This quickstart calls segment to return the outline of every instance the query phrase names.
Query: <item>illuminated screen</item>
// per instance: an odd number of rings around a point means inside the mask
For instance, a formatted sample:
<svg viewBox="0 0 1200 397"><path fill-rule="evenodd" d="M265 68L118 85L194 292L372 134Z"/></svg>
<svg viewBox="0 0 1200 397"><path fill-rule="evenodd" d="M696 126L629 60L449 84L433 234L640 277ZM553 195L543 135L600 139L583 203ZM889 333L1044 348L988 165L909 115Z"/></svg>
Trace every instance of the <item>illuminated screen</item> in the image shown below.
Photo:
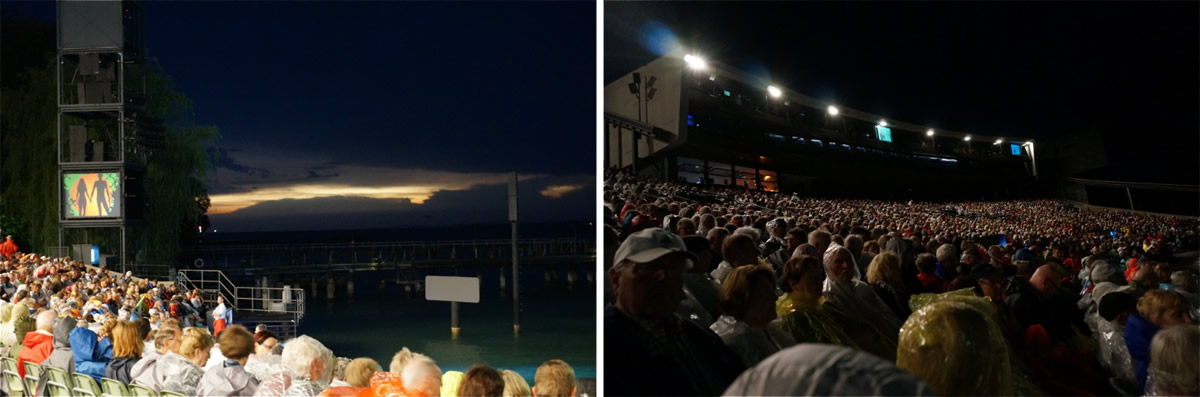
<svg viewBox="0 0 1200 397"><path fill-rule="evenodd" d="M68 172L62 174L62 181L63 213L65 219L112 218L121 216L120 172L83 173Z"/></svg>
<svg viewBox="0 0 1200 397"><path fill-rule="evenodd" d="M890 128L882 126L876 126L877 139L881 141L888 142L892 142L892 140Z"/></svg>
<svg viewBox="0 0 1200 397"><path fill-rule="evenodd" d="M1017 156L1021 155L1021 150L1020 145L1016 144L1010 144L1010 147L1012 155Z"/></svg>

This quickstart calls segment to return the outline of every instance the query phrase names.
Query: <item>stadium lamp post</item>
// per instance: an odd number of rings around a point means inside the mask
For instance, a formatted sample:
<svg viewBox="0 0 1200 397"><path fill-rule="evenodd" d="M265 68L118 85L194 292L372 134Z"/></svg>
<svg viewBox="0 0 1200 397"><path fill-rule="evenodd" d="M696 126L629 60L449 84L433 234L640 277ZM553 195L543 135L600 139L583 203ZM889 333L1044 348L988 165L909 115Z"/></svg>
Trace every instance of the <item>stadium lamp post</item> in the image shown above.
<svg viewBox="0 0 1200 397"><path fill-rule="evenodd" d="M936 153L937 151L935 139L935 134L933 129L928 129L925 136L929 137L930 149L932 152Z"/></svg>
<svg viewBox="0 0 1200 397"><path fill-rule="evenodd" d="M1025 146L1030 154L1031 160L1033 167L1033 175L1036 181L1038 178L1037 165L1036 158L1033 141L1027 141L1021 146Z"/></svg>
<svg viewBox="0 0 1200 397"><path fill-rule="evenodd" d="M837 107L833 105L828 105L825 120L826 118L826 128L829 129L829 116L837 117L840 111ZM841 132L841 129L838 130Z"/></svg>

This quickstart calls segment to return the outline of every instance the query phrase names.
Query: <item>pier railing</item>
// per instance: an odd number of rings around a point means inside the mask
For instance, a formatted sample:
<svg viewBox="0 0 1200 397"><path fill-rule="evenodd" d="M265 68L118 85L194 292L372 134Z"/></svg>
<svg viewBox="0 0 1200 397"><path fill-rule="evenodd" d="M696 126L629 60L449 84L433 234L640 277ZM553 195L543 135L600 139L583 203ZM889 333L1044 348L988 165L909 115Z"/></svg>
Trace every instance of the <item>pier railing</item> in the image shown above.
<svg viewBox="0 0 1200 397"><path fill-rule="evenodd" d="M507 239L482 240L405 241L395 242L240 245L212 245L190 249L185 252L197 263L226 267L256 268L278 266L329 265L353 265L358 264L391 265L433 264L451 262L460 263L468 261L510 261L512 257L512 241ZM561 239L520 239L517 245L518 256L525 258L567 257L595 256L596 244L594 239L565 238Z"/></svg>
<svg viewBox="0 0 1200 397"><path fill-rule="evenodd" d="M234 308L235 323L239 317L238 313L254 313L258 321L278 330L294 332L305 314L305 293L304 289L287 286L281 288L236 286L221 270L196 270L190 269L178 271L177 281L188 290L199 289L206 299L215 299L219 295Z"/></svg>

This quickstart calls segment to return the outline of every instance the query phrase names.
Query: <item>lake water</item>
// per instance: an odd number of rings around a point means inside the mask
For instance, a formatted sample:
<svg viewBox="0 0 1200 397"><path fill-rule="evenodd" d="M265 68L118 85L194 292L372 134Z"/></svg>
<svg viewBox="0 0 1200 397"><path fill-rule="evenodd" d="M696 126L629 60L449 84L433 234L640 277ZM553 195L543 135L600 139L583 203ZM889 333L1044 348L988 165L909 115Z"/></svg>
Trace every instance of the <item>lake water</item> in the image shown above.
<svg viewBox="0 0 1200 397"><path fill-rule="evenodd" d="M532 386L536 367L548 359L561 359L572 366L577 376L595 378L596 354L595 288L581 279L577 288L522 288L519 337L514 337L512 329L512 300L495 289L485 289L478 304L460 303L461 336L452 340L450 332L450 303L425 301L421 298L407 298L390 294L383 296L365 296L354 300L340 295L331 302L320 296L309 301L307 314L299 331L318 339L340 357L371 357L386 369L396 351L405 346L435 359L443 371L465 371L474 363L488 364L498 369L511 369L523 375Z"/></svg>

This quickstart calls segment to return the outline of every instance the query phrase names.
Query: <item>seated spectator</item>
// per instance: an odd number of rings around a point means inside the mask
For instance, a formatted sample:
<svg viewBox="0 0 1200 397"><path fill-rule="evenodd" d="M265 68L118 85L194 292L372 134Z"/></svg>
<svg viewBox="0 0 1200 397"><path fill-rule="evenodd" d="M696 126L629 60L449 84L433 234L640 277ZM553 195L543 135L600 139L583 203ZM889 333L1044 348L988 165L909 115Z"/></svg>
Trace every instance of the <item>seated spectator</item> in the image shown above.
<svg viewBox="0 0 1200 397"><path fill-rule="evenodd" d="M54 324L53 338L54 350L50 355L42 364L43 367L53 367L62 369L67 372L68 378L72 377L75 371L75 367L69 338L71 330L76 328L77 321L69 317L59 317ZM41 376L38 382L37 396L45 396L49 395L47 389L49 376Z"/></svg>
<svg viewBox="0 0 1200 397"><path fill-rule="evenodd" d="M693 253L698 259L684 276L684 288L692 295L703 308L708 316L709 320L704 326L710 325L714 319L720 316L720 294L719 285L709 274L709 265L711 254L707 240L698 236L685 236L683 240L689 252Z"/></svg>
<svg viewBox="0 0 1200 397"><path fill-rule="evenodd" d="M53 329L56 318L55 313L47 310L38 313L36 321L36 331L26 334L23 344L24 347L19 354L17 361L18 373L24 378L24 369L26 361L34 364L40 364L48 358L54 349L53 336Z"/></svg>
<svg viewBox="0 0 1200 397"><path fill-rule="evenodd" d="M1041 325L1048 334L1051 343L1065 342L1074 337L1077 332L1089 332L1090 328L1083 321L1083 314L1078 308L1073 298L1059 294L1060 277L1051 266L1044 265L1037 269L1028 283L1015 283L1016 293L1010 293L1006 301L1018 323L1025 329L1033 325Z"/></svg>
<svg viewBox="0 0 1200 397"><path fill-rule="evenodd" d="M1200 379L1197 375L1197 368L1200 368L1200 355L1195 353L1200 350L1200 328L1192 324L1184 324L1165 329L1155 335L1151 343L1151 362L1147 374L1147 396L1200 396Z"/></svg>
<svg viewBox="0 0 1200 397"><path fill-rule="evenodd" d="M785 264L784 277L788 292L782 297L776 306L777 314L783 317L781 329L790 334L796 343L821 343L857 347L829 312L830 307L821 303L821 291L825 278L825 272L820 262L815 256L799 255L791 259Z"/></svg>
<svg viewBox="0 0 1200 397"><path fill-rule="evenodd" d="M1180 295L1171 291L1157 290L1149 290L1137 301L1137 313L1129 316L1124 335L1127 346L1137 374L1139 393L1144 393L1148 368L1150 363L1150 344L1155 334L1162 329L1182 324L1189 324L1191 320L1188 314L1188 305Z"/></svg>
<svg viewBox="0 0 1200 397"><path fill-rule="evenodd" d="M504 389L504 382L500 373L493 368L485 365L474 365L466 372L464 377L456 394L459 397L495 397L502 396Z"/></svg>
<svg viewBox="0 0 1200 397"><path fill-rule="evenodd" d="M1099 316L1095 335L1097 339L1099 360L1102 367L1111 373L1123 390L1133 390L1137 384L1136 374L1124 336L1128 317L1136 311L1137 301L1129 294L1114 291L1101 296L1098 310Z"/></svg>
<svg viewBox="0 0 1200 397"><path fill-rule="evenodd" d="M129 384L132 380L130 374L132 368L141 357L141 351L144 346L135 325L131 321L120 320L115 325L112 331L113 360L109 361L105 369L105 377Z"/></svg>
<svg viewBox="0 0 1200 397"><path fill-rule="evenodd" d="M900 334L899 349L896 365L916 375L926 381L938 395L948 396L965 395L1014 395L1013 382L1007 345L999 329L981 309L959 300L946 300L933 303L920 309L909 318Z"/></svg>
<svg viewBox="0 0 1200 397"><path fill-rule="evenodd" d="M933 254L924 253L917 256L916 261L916 266L919 272L918 279L926 292L935 293L939 293L946 292L948 288L947 282L936 275L937 265L937 261Z"/></svg>
<svg viewBox="0 0 1200 397"><path fill-rule="evenodd" d="M553 359L541 364L537 369L534 378L535 382L531 390L532 394L537 397L574 397L577 391L575 374L573 369L565 362L561 360Z"/></svg>
<svg viewBox="0 0 1200 397"><path fill-rule="evenodd" d="M281 355L273 352L276 347L280 346L278 339L274 333L268 330L264 330L255 332L254 337L255 344L254 353L249 358L245 366L245 371L257 380L261 381L270 374L275 373L282 370L281 361Z"/></svg>
<svg viewBox="0 0 1200 397"><path fill-rule="evenodd" d="M431 358L423 355L417 354L406 362L400 374L403 382L404 388L423 392L428 396L434 395L440 391L441 387L441 370Z"/></svg>
<svg viewBox="0 0 1200 397"><path fill-rule="evenodd" d="M901 321L906 320L911 313L907 303L910 295L906 289L901 274L899 255L892 252L886 252L879 255L874 256L866 270L867 281L876 294L893 312Z"/></svg>
<svg viewBox="0 0 1200 397"><path fill-rule="evenodd" d="M223 397L244 396L255 395L257 384L253 377L244 370L244 366L248 361L255 348L253 336L246 328L239 324L227 327L218 337L218 343L221 353L227 358L221 367L207 370L201 379L195 393L200 396ZM378 370L378 363L374 366Z"/></svg>
<svg viewBox="0 0 1200 397"><path fill-rule="evenodd" d="M884 359L850 348L823 344L800 344L777 353L742 373L724 392L724 396L810 396L833 395L912 396L935 396L934 391L925 382Z"/></svg>
<svg viewBox="0 0 1200 397"><path fill-rule="evenodd" d="M382 370L380 364L371 358L361 357L353 360L347 365L345 379L346 383L351 387L362 388L369 386L369 382L374 373Z"/></svg>
<svg viewBox="0 0 1200 397"><path fill-rule="evenodd" d="M747 367L752 366L773 353L795 344L791 337L771 324L776 318L774 303L776 302L774 272L768 265L741 266L733 270L723 284L721 299L724 314L710 327L742 360Z"/></svg>
<svg viewBox="0 0 1200 397"><path fill-rule="evenodd" d="M325 389L331 381L334 359L331 351L318 341L305 335L290 340L284 348L281 359L286 374L290 376L291 384L286 390L283 395L287 397L310 396L315 396Z"/></svg>
<svg viewBox="0 0 1200 397"><path fill-rule="evenodd" d="M867 351L889 360L894 359L895 355L896 338L901 324L896 316L865 282L861 281L857 268L849 251L843 247L833 244L826 252L824 259L824 267L827 277L823 286L823 294L827 304L836 308L830 314L849 316L837 318L843 329L849 332L857 345Z"/></svg>
<svg viewBox="0 0 1200 397"><path fill-rule="evenodd" d="M959 250L953 244L943 244L937 248L936 255L937 260L935 273L938 278L948 282L954 279L962 272L959 268Z"/></svg>
<svg viewBox="0 0 1200 397"><path fill-rule="evenodd" d="M133 380L131 383L141 385L159 391L166 382L166 374L159 371L158 361L168 355L178 355L180 344L182 340L182 330L174 324L164 324L155 335L155 346L157 354L139 360L130 371L130 375Z"/></svg>
<svg viewBox="0 0 1200 397"><path fill-rule="evenodd" d="M98 338L94 332L86 328L78 328L71 330L69 338L71 342L75 371L93 377L99 383L101 378L104 377L108 359L101 354L98 348Z"/></svg>
<svg viewBox="0 0 1200 397"><path fill-rule="evenodd" d="M205 328L190 327L183 329L179 350L179 354L168 354L158 361L156 372L162 375L165 380L161 385L160 391L169 391L187 395L195 394L196 390L205 373L203 366L207 363L214 342L212 337Z"/></svg>
<svg viewBox="0 0 1200 397"><path fill-rule="evenodd" d="M733 234L724 240L722 250L724 261L719 264L717 269L713 270L711 274L713 278L719 283L724 282L724 280L733 269L742 266L758 264L759 258L759 252L753 237L745 234Z"/></svg>
<svg viewBox="0 0 1200 397"><path fill-rule="evenodd" d="M521 375L511 370L504 370L500 372L504 383L503 397L531 397L532 395L531 388ZM690 221L690 219L683 219L686 221Z"/></svg>
<svg viewBox="0 0 1200 397"><path fill-rule="evenodd" d="M613 268L609 270L616 303L607 307L604 314L606 346L614 347L605 349L606 374L622 381L613 383L605 390L614 395L717 395L745 368L740 361L715 334L708 330L677 318L673 314L683 294L683 275L695 259L680 239L661 229L647 229L631 235L617 250Z"/></svg>

